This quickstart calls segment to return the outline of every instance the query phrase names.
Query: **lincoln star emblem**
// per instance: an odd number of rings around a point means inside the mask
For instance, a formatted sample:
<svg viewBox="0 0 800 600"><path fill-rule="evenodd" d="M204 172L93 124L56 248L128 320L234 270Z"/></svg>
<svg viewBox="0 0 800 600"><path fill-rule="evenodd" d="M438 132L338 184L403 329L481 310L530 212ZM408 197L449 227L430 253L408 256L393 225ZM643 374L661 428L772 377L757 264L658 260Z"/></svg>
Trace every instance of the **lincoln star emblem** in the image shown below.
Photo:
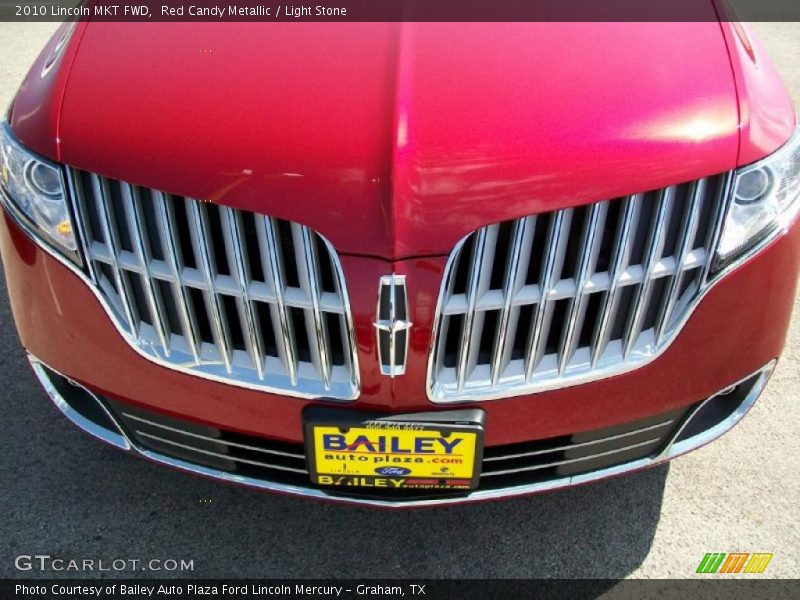
<svg viewBox="0 0 800 600"><path fill-rule="evenodd" d="M407 358L409 330L413 324L408 320L408 306L405 279L404 275L390 274L380 278L377 312L377 318L375 325L377 333L378 351L382 374L393 377L404 374Z"/></svg>

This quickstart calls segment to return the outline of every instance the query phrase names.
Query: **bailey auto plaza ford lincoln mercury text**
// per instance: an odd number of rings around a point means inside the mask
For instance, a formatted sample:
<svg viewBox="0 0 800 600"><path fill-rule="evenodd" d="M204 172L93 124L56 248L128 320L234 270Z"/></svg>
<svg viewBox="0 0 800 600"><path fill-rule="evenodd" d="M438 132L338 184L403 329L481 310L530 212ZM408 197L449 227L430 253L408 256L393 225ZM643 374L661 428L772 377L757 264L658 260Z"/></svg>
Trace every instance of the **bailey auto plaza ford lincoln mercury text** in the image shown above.
<svg viewBox="0 0 800 600"><path fill-rule="evenodd" d="M744 25L711 19L688 23L83 23L63 25L36 61L13 101L2 129L2 257L16 325L34 371L58 408L79 427L117 447L185 471L284 493L383 506L413 506L496 498L559 488L658 464L717 438L740 420L763 390L781 352L793 305L800 253L800 144L793 106L760 44Z"/></svg>

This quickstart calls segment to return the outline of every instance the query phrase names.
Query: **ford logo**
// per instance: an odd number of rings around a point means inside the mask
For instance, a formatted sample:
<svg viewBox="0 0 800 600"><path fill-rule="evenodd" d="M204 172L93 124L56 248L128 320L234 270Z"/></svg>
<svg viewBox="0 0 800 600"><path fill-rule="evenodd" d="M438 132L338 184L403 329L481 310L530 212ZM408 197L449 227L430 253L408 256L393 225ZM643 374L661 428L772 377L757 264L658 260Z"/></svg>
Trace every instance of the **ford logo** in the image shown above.
<svg viewBox="0 0 800 600"><path fill-rule="evenodd" d="M405 476L410 474L411 470L406 468L400 467L392 467L387 466L383 467L375 468L375 473L386 476Z"/></svg>

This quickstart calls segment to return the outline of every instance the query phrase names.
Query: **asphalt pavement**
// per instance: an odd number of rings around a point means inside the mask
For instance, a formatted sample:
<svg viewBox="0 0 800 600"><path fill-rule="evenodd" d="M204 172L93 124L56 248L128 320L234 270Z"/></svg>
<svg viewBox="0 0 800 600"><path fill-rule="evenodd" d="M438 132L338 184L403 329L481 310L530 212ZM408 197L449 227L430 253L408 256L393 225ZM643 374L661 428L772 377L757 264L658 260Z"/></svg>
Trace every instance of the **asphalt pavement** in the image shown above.
<svg viewBox="0 0 800 600"><path fill-rule="evenodd" d="M136 560L167 559L193 561L193 571L144 573L157 576L236 577L642 577L691 578L705 552L774 552L766 577L800 577L800 480L797 463L800 451L800 325L796 309L785 354L764 395L744 421L722 439L667 466L573 489L495 503L394 512L316 503L244 489L172 471L118 452L84 435L56 411L31 373L16 335L3 281L0 287L0 400L0 577L87 576L93 573L18 571L16 556L42 554L68 559ZM57 24L1 24L0 32L0 107L6 106L28 67ZM796 99L800 100L800 23L756 25ZM137 576L143 573L128 569L103 575Z"/></svg>

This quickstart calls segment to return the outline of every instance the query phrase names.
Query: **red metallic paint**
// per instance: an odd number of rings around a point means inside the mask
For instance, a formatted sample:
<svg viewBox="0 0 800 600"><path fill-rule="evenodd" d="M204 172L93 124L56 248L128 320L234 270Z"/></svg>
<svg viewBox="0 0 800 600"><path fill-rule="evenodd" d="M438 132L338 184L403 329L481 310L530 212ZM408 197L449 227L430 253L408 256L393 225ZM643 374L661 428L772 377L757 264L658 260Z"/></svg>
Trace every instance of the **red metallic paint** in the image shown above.
<svg viewBox="0 0 800 600"><path fill-rule="evenodd" d="M586 385L481 404L487 415L486 444L493 445L549 437L632 421L693 403L748 375L781 353L793 305L796 279L792 275L800 266L800 226L796 225L788 233L711 289L673 344L657 361L630 373ZM174 372L139 357L122 339L91 292L77 276L33 244L7 216L0 221L0 243L13 311L23 346L48 364L98 392L159 411L241 432L297 442L302 440L301 411L308 402L283 396L250 391ZM410 317L415 323L407 373L394 381L378 374L372 318L377 277L388 265L377 259L347 257L344 262L358 325L358 344L363 380L362 396L351 408L396 411L439 410L425 398L426 356L436 294L444 259L415 259L399 263L399 272L409 274Z"/></svg>
<svg viewBox="0 0 800 600"><path fill-rule="evenodd" d="M790 136L795 120L788 97L757 42L745 42L731 24L703 23L630 23L146 24L96 23L79 25L57 69L42 80L40 57L15 99L11 125L22 141L42 155L112 177L305 223L329 238L340 253L354 312L363 392L352 408L394 411L436 410L425 396L427 360L437 296L447 254L460 237L487 223L655 188L728 170L770 154ZM485 403L488 445L543 438L635 420L692 403L758 369L780 353L791 313L800 252L800 226L793 229L710 291L673 344L658 360L633 372L583 386ZM308 402L212 382L165 369L140 357L124 342L89 289L74 274L38 248L6 217L0 219L0 244L15 318L24 347L53 367L100 392L156 410L242 432L300 442L300 411ZM412 328L407 374L393 380L379 375L373 326L378 276L393 272L407 274Z"/></svg>
<svg viewBox="0 0 800 600"><path fill-rule="evenodd" d="M63 51L46 76L42 77L43 69L60 36L71 25L65 22L56 31L32 66L16 94L11 107L10 121L16 135L39 154L57 161L60 157L58 143L58 136L63 96L71 65L74 59L87 23L77 23L69 43Z"/></svg>
<svg viewBox="0 0 800 600"><path fill-rule="evenodd" d="M791 100L777 71L760 42L746 23L728 22L721 25L732 57L732 64L739 96L741 138L739 160L740 165L750 164L770 153L789 138L796 126L796 116Z"/></svg>
<svg viewBox="0 0 800 600"><path fill-rule="evenodd" d="M24 111L16 112L11 126L25 143L51 157L52 138L60 138L60 158L68 164L131 182L303 222L328 237L340 252L394 258L448 253L458 239L486 223L645 190L725 171L737 165L738 112L733 75L718 22L691 23L191 23L90 23L84 33L65 88L60 124L47 141L21 126ZM757 149L766 153L776 140L769 136ZM36 102L23 92L17 100L19 107Z"/></svg>

